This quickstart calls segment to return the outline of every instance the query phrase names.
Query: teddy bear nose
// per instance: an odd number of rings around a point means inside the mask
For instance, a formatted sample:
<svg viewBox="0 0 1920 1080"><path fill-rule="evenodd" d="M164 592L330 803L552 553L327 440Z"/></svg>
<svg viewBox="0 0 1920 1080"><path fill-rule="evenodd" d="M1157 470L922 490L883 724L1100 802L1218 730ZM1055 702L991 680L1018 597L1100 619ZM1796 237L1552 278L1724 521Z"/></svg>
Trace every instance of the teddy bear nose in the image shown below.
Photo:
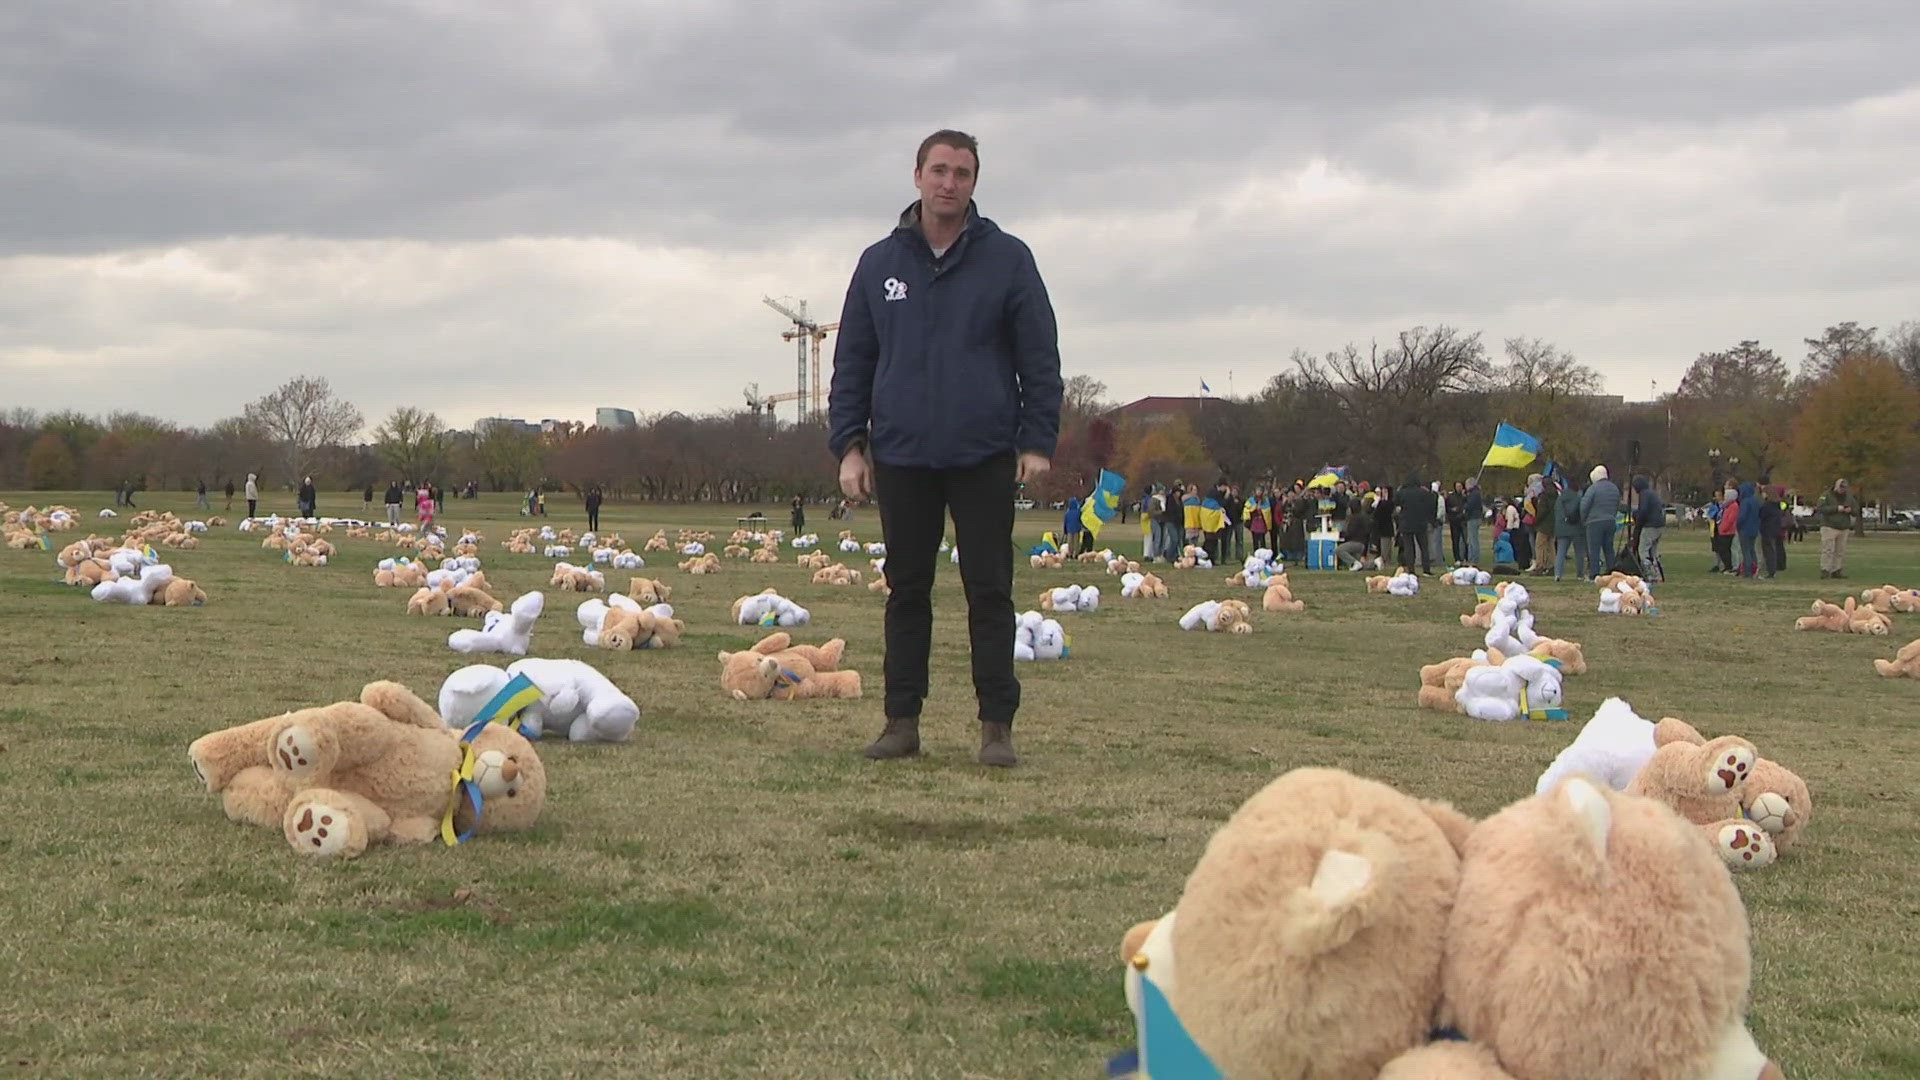
<svg viewBox="0 0 1920 1080"><path fill-rule="evenodd" d="M510 759L500 768L501 778L510 784L517 779L520 773L520 769L516 761Z"/></svg>

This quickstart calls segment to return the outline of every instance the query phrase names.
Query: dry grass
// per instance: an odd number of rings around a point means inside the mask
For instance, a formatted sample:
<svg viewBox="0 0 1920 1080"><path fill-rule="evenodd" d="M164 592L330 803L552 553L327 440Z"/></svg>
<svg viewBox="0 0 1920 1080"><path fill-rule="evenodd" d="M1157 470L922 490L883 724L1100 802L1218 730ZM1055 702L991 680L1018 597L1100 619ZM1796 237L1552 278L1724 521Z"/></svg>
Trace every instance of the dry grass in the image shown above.
<svg viewBox="0 0 1920 1080"><path fill-rule="evenodd" d="M1179 633L1172 621L1195 600L1229 593L1218 572L1173 573L1167 602L1120 602L1071 620L1072 659L1025 667L1020 769L979 769L957 575L943 562L926 759L874 766L854 754L878 725L878 701L738 704L717 692L715 653L756 636L724 621L730 599L772 583L814 610L813 638L840 635L877 691L881 600L864 590L809 585L798 568L737 565L706 579L666 572L690 631L680 652L588 655L561 593L535 633L536 653L594 660L646 708L634 742L617 748L543 744L553 794L536 831L444 848L383 849L339 866L301 862L274 833L231 825L193 781L182 750L194 735L296 706L350 697L370 678L399 678L429 697L461 661L443 645L455 621L404 617L404 591L372 587L373 544L343 540L335 566L299 571L231 530L169 560L212 596L203 610L100 606L58 583L48 555L0 550L0 966L13 980L0 1005L0 1071L53 1075L465 1075L498 1068L557 1076L1087 1077L1131 1038L1116 955L1123 928L1170 906L1210 831L1267 778L1300 764L1344 766L1484 814L1525 793L1572 726L1490 725L1413 708L1414 666L1467 650L1467 591L1434 586L1412 601L1366 596L1356 575L1297 575L1306 615L1261 618L1254 637ZM1586 586L1536 589L1541 629L1585 642L1594 671L1569 685L1577 716L1616 692L1650 715L1679 714L1711 733L1742 732L1810 779L1820 810L1804 845L1771 871L1741 878L1755 931L1754 1029L1795 1078L1920 1075L1920 899L1913 761L1920 757L1920 683L1877 679L1867 661L1920 633L1920 620L1902 617L1894 640L1792 632L1791 621L1820 590L1811 544L1793 546L1788 581L1744 584L1705 576L1705 542L1678 540L1659 619L1599 617ZM494 542L519 520L506 500L453 503L448 522L488 532L487 575L510 592L544 585L548 559L500 554ZM1908 537L1855 541L1851 585L1920 582L1920 548ZM605 522L637 542L661 524L731 528L730 509L614 507ZM1105 574L1021 570L1018 589L1098 579ZM151 496L142 502L186 513L191 497ZM1054 515L1032 514L1022 536L1052 526ZM90 515L106 497L67 497ZM870 512L854 527L878 538Z"/></svg>

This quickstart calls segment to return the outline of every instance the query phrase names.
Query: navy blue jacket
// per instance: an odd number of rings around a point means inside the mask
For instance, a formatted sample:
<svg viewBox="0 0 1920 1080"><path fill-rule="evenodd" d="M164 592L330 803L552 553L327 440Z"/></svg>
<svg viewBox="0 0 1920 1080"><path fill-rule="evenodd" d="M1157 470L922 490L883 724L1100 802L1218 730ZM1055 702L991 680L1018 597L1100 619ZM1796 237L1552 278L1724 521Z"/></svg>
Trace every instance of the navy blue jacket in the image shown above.
<svg viewBox="0 0 1920 1080"><path fill-rule="evenodd" d="M1665 503L1652 488L1649 478L1643 476L1634 478L1632 484L1637 499L1632 518L1633 523L1642 528L1663 528L1665 524Z"/></svg>
<svg viewBox="0 0 1920 1080"><path fill-rule="evenodd" d="M1761 525L1759 500L1753 482L1743 482L1738 489L1739 506L1736 530L1741 536L1754 536L1759 534Z"/></svg>
<svg viewBox="0 0 1920 1080"><path fill-rule="evenodd" d="M1055 317L1030 249L970 208L967 224L950 249L936 260L919 226L919 202L906 210L891 235L863 252L850 284L839 325L829 400L829 447L837 459L863 440L873 461L896 466L942 468L967 467L999 454L1028 450L1052 458L1058 436L1062 389Z"/></svg>

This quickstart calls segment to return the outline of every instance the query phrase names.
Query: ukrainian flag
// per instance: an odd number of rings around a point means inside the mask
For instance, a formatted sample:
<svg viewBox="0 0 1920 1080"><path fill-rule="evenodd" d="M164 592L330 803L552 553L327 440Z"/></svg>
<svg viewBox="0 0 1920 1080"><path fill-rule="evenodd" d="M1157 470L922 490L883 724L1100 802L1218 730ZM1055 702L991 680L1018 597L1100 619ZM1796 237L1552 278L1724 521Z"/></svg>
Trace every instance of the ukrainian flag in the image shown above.
<svg viewBox="0 0 1920 1080"><path fill-rule="evenodd" d="M1539 456L1541 445L1538 439L1502 421L1498 428L1492 444L1483 461L1483 467L1507 467L1520 468L1529 464Z"/></svg>
<svg viewBox="0 0 1920 1080"><path fill-rule="evenodd" d="M1347 468L1343 466L1337 467L1327 466L1309 481L1308 487L1320 487L1331 490L1335 484L1347 480Z"/></svg>
<svg viewBox="0 0 1920 1080"><path fill-rule="evenodd" d="M1224 528L1225 522L1224 509L1218 501L1209 496L1198 498L1188 498L1185 502L1185 527L1208 533L1216 532Z"/></svg>
<svg viewBox="0 0 1920 1080"><path fill-rule="evenodd" d="M1123 477L1103 469L1093 492L1082 504L1081 521L1086 531L1097 539L1103 525L1117 516L1126 481Z"/></svg>

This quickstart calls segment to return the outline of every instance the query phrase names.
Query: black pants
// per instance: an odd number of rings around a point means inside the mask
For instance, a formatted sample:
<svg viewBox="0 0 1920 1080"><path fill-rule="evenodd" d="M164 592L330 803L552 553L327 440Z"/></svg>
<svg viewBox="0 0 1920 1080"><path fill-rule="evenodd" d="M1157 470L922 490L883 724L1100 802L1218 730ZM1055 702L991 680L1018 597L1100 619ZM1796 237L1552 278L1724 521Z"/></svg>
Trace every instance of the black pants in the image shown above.
<svg viewBox="0 0 1920 1080"><path fill-rule="evenodd" d="M1420 573L1432 574L1432 554L1430 547L1431 530L1424 528L1418 528L1398 533L1401 565L1412 571L1416 564L1415 559L1417 554Z"/></svg>
<svg viewBox="0 0 1920 1080"><path fill-rule="evenodd" d="M247 517L252 518L257 516L257 500L253 499L247 499L248 512Z"/></svg>
<svg viewBox="0 0 1920 1080"><path fill-rule="evenodd" d="M1730 535L1721 535L1716 532L1712 538L1712 547L1721 569L1731 570L1737 568L1733 549L1734 537Z"/></svg>
<svg viewBox="0 0 1920 1080"><path fill-rule="evenodd" d="M598 507L587 508L588 526L589 530L596 532L599 530L599 511Z"/></svg>
<svg viewBox="0 0 1920 1080"><path fill-rule="evenodd" d="M1762 539L1768 551L1770 568L1773 572L1778 572L1786 568L1785 538L1778 530Z"/></svg>
<svg viewBox="0 0 1920 1080"><path fill-rule="evenodd" d="M1014 608L1012 596L1014 456L1007 453L966 468L932 469L874 464L875 489L887 552L886 577L892 590L885 607L884 709L890 719L918 718L928 692L932 625L932 591L937 557L949 510L953 521L968 614L972 674L980 721L1011 723L1020 704L1020 686L1014 671Z"/></svg>

